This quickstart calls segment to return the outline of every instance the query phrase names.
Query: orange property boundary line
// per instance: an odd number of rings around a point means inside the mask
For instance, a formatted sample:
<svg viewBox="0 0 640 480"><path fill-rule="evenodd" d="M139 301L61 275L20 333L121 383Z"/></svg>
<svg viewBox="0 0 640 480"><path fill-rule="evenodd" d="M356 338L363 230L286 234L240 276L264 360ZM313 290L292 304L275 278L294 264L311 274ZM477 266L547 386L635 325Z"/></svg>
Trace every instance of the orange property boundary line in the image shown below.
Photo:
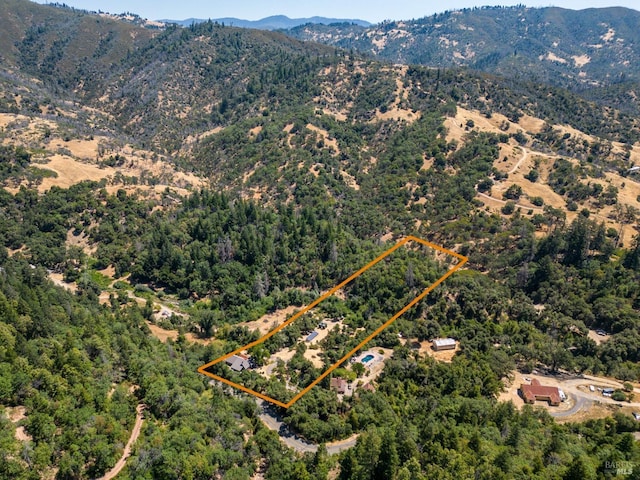
<svg viewBox="0 0 640 480"><path fill-rule="evenodd" d="M349 277L295 314L289 319L259 339L199 367L198 372L247 393L284 408L288 408L292 405L345 361L372 339L410 309L450 276L458 270L468 261L467 257L417 237L408 236L357 271ZM222 377L206 371L206 369L232 356L249 349L265 341L293 322L327 298L408 242L416 242L457 258L459 262L378 328L353 349L332 365L316 379L292 398L289 402L285 403Z"/></svg>

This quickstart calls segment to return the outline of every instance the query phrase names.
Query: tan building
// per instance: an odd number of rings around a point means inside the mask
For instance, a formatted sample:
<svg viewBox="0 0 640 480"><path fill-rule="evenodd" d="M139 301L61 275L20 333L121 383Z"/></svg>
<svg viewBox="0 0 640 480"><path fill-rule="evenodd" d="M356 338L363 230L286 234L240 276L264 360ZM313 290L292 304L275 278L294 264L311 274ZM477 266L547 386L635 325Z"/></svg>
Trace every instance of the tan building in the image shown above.
<svg viewBox="0 0 640 480"><path fill-rule="evenodd" d="M437 339L434 339L432 343L432 347L434 351L448 350L455 349L457 344L456 340L451 338L441 338Z"/></svg>

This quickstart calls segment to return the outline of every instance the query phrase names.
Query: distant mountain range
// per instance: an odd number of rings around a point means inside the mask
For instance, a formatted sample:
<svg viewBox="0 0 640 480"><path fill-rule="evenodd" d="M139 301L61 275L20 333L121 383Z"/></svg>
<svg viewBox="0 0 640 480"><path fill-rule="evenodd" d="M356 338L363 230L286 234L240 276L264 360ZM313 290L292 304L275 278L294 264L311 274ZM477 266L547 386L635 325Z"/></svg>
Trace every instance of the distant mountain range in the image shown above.
<svg viewBox="0 0 640 480"><path fill-rule="evenodd" d="M231 17L219 18L212 18L211 21L230 26L245 28L251 28L265 30L269 30L292 29L301 25L314 24L320 25L343 24L351 24L363 27L368 27L372 25L370 22L358 19L342 19L322 17L316 16L308 18L298 18L292 19L283 15L276 15L253 21ZM183 26L188 26L208 21L208 19L189 18L184 20L175 20L165 19L159 21L167 24L171 23Z"/></svg>
<svg viewBox="0 0 640 480"><path fill-rule="evenodd" d="M640 11L618 7L581 10L577 11L559 8L531 8L519 7L487 7L449 11L415 20L403 21L388 21L368 27L353 25L306 25L295 27L286 33L298 39L318 42L366 53L395 63L427 65L437 67L466 67L509 77L526 78L570 88L584 89L640 80Z"/></svg>

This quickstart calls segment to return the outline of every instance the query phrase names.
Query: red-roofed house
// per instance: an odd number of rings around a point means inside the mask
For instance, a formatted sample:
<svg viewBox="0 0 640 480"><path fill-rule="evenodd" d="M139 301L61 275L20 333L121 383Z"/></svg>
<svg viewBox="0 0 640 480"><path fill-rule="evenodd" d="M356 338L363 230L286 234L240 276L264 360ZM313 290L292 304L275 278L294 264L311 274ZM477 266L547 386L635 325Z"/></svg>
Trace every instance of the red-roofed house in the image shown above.
<svg viewBox="0 0 640 480"><path fill-rule="evenodd" d="M561 399L561 395L559 389L556 387L546 386L542 386L537 379L532 379L531 384L521 384L520 389L525 403L533 404L537 401L548 401L550 406L559 406Z"/></svg>

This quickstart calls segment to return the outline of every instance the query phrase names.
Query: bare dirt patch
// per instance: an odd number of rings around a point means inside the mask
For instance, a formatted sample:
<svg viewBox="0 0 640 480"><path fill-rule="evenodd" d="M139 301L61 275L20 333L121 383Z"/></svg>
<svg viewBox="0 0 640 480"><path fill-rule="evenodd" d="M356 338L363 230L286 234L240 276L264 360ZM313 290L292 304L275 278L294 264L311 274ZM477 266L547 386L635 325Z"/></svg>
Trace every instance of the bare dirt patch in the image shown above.
<svg viewBox="0 0 640 480"><path fill-rule="evenodd" d="M356 191L360 189L360 185L359 185L354 177L344 170L340 170L340 172L346 185L352 188Z"/></svg>
<svg viewBox="0 0 640 480"><path fill-rule="evenodd" d="M4 128L11 123L16 120L16 115L3 113L1 114L0 115L0 128Z"/></svg>
<svg viewBox="0 0 640 480"><path fill-rule="evenodd" d="M6 407L5 411L9 420L15 424L26 418L26 407L22 406L15 407ZM16 426L16 429L14 435L17 441L28 442L32 440L32 438L26 431L24 426Z"/></svg>
<svg viewBox="0 0 640 480"><path fill-rule="evenodd" d="M320 135L326 147L328 147L333 150L331 155L337 156L340 152L336 138L331 138L328 131L315 126L310 123L306 125L306 128Z"/></svg>
<svg viewBox="0 0 640 480"><path fill-rule="evenodd" d="M156 325L149 321L145 321L150 330L153 336L155 337L163 343L165 343L169 340L176 341L179 335L179 332L175 330L168 330Z"/></svg>
<svg viewBox="0 0 640 480"><path fill-rule="evenodd" d="M475 129L496 133L504 133L499 126L505 122L510 125L510 123L502 114L494 114L489 118L477 111L464 109L459 106L456 111L456 116L445 120L445 126L447 130L446 140L461 142L466 134Z"/></svg>
<svg viewBox="0 0 640 480"><path fill-rule="evenodd" d="M145 321L150 330L152 335L165 344L168 340L177 341L180 332L176 330L165 329L149 321ZM204 339L198 337L194 334L190 332L184 334L186 340L190 343L196 343L204 345L208 345L216 341L214 338Z"/></svg>
<svg viewBox="0 0 640 480"><path fill-rule="evenodd" d="M26 407L22 406L17 406L15 407L5 407L5 411L9 419L12 423L16 423L26 418Z"/></svg>
<svg viewBox="0 0 640 480"><path fill-rule="evenodd" d="M53 272L49 272L48 275L50 280L56 285L63 288L75 293L78 288L76 282L68 283L63 280L63 274Z"/></svg>
<svg viewBox="0 0 640 480"><path fill-rule="evenodd" d="M94 254L97 249L97 245L91 245L89 242L88 236L83 232L78 235L74 235L74 229L69 229L67 233L66 244L69 247L74 246L82 249L84 253L90 256Z"/></svg>
<svg viewBox="0 0 640 480"><path fill-rule="evenodd" d="M74 157L87 160L92 160L96 159L99 150L100 138L94 138L89 140L75 139L64 141L60 139L57 139L49 143L49 149L65 149L71 152Z"/></svg>
<svg viewBox="0 0 640 480"><path fill-rule="evenodd" d="M589 63L592 59L588 56L586 55L583 55L579 56L573 56L572 58L576 67L580 68L585 65Z"/></svg>
<svg viewBox="0 0 640 480"><path fill-rule="evenodd" d="M197 142L207 137L218 133L224 129L221 127L215 127L215 128L201 133L196 136L188 136L185 142L187 144L192 144Z"/></svg>
<svg viewBox="0 0 640 480"><path fill-rule="evenodd" d="M540 133L544 127L546 122L544 120L534 117L525 114L519 119L518 124L526 132L534 134L536 133Z"/></svg>
<svg viewBox="0 0 640 480"><path fill-rule="evenodd" d="M240 323L238 326L245 326L251 331L258 330L261 336L264 335L285 321L300 308L295 306L290 306L283 309L278 310L272 313L268 313L259 319L254 321Z"/></svg>
<svg viewBox="0 0 640 480"><path fill-rule="evenodd" d="M15 436L16 440L24 442L28 442L32 441L32 437L27 433L24 426L17 426L15 432Z"/></svg>
<svg viewBox="0 0 640 480"><path fill-rule="evenodd" d="M437 351L433 349L431 342L422 342L427 344L425 347L421 346L421 351L424 347L424 352L429 356L441 362L450 363L452 362L453 358L460 349L459 343L458 345L457 343L455 349Z"/></svg>
<svg viewBox="0 0 640 480"><path fill-rule="evenodd" d="M597 344L599 345L609 340L611 336L609 335L598 335L595 330L589 330L588 334L588 338L592 339Z"/></svg>
<svg viewBox="0 0 640 480"><path fill-rule="evenodd" d="M559 57L552 52L547 52L547 56L540 56L539 59L541 60L545 59L554 62L565 64L567 63L567 60L563 58Z"/></svg>
<svg viewBox="0 0 640 480"><path fill-rule="evenodd" d="M414 112L413 110L402 108L402 101L408 99L408 88L404 86L403 78L406 76L407 69L406 65L398 68L398 76L396 79L396 88L394 101L384 113L377 109L375 119L378 120L400 120L412 123L421 117L420 112Z"/></svg>
<svg viewBox="0 0 640 480"><path fill-rule="evenodd" d="M432 342L427 340L421 342L416 338L411 339L402 339L401 342L412 350L416 352L422 357L429 356L441 362L450 363L455 355L460 349L459 343L457 343L455 349L437 351L433 349Z"/></svg>

